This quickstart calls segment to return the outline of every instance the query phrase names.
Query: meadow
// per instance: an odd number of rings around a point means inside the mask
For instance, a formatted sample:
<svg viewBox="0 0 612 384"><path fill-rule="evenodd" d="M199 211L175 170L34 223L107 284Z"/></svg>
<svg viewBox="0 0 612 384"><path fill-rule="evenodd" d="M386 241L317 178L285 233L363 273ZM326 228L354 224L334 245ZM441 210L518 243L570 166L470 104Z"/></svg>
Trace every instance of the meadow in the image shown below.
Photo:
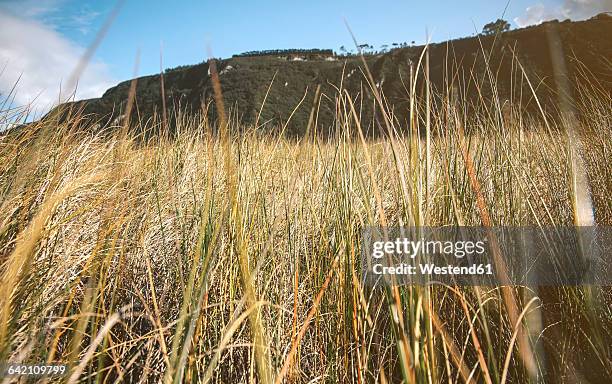
<svg viewBox="0 0 612 384"><path fill-rule="evenodd" d="M69 119L44 119L0 138L0 362L66 364L69 372L63 377L38 378L43 382L96 383L130 382L385 383L603 383L612 376L610 358L612 335L612 291L607 287L495 287L405 286L374 289L362 284L361 230L368 225L422 225L546 226L612 224L611 100L606 92L587 86L570 112L557 119L545 112L529 116L515 100L482 99L476 109L451 92L418 94L412 86L410 117L404 121L385 106L384 97L372 86L382 134L376 137L365 135L359 108L349 94L338 88L334 134L327 138L312 134L298 139L268 133L257 125L244 127L224 117L211 122L206 112L187 116L177 112L172 134L167 134L165 116L135 125L125 122L102 132L76 128L81 117L75 112ZM223 109L219 89L216 103L202 107Z"/></svg>

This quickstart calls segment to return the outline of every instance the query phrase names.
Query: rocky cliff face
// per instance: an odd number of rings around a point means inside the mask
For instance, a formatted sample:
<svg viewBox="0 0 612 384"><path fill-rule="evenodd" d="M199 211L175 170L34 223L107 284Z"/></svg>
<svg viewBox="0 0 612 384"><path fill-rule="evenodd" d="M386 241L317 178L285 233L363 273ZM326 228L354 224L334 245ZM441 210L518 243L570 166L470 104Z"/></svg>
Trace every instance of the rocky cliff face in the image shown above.
<svg viewBox="0 0 612 384"><path fill-rule="evenodd" d="M552 78L553 71L549 45L549 33L554 34L562 44L565 53L569 77L573 84L595 83L609 96L612 92L612 16L601 15L586 21L578 22L551 22L536 26L507 32L497 37L480 35L431 45L429 51L430 77L434 88L441 93L454 92L466 100L496 97L522 104L526 111L535 110L535 102L523 77L524 70L536 89L541 102L553 110L555 84ZM218 66L225 103L233 117L248 125L254 122L267 93L267 98L259 122L265 124L263 129L273 129L286 122L298 104L287 130L288 134L298 136L304 134L312 110L318 111L317 130L324 133L334 131L335 99L341 86L354 96L362 107L362 117L370 131L376 131L376 119L371 117L373 100L363 72L361 59L357 57L330 57L310 59L290 60L283 56L266 55L262 56L240 56L219 60ZM399 120L404 120L409 106L408 85L411 73L415 73L424 46L398 48L384 54L367 56L366 60L375 80L375 86L382 90L390 106ZM171 124L176 117L174 111L180 109L189 113L197 113L212 100L213 92L208 62L165 71L164 76L166 103ZM117 122L125 108L131 81L125 81L110 89L100 98L75 102L60 106L62 110L81 108L86 116L99 122L99 126L109 125ZM131 118L145 120L162 110L161 79L158 75L137 78L136 103ZM416 91L417 96L423 93L422 70L418 77ZM208 110L213 119L215 111L213 106ZM317 87L320 91L315 101Z"/></svg>

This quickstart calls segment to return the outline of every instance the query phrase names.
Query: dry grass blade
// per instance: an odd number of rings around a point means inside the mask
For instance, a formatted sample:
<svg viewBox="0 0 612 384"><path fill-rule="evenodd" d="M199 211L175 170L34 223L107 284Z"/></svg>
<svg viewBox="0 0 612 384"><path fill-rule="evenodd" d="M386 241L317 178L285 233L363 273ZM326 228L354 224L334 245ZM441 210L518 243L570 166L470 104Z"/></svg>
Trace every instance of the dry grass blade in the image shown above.
<svg viewBox="0 0 612 384"><path fill-rule="evenodd" d="M298 347L313 319L317 311L324 294L336 272L336 270L339 260L339 255L335 257L335 258L327 274L327 276L315 298L313 303L296 337L293 342L290 350L285 359L281 369L275 380L275 384L280 384L288 372L291 366Z"/></svg>

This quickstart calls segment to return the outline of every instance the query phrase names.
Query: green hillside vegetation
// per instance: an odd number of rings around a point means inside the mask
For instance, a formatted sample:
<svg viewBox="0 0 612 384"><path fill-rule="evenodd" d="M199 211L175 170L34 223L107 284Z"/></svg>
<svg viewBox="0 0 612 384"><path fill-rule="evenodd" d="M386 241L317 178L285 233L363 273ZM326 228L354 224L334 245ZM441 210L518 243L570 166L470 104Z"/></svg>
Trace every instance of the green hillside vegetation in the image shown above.
<svg viewBox="0 0 612 384"><path fill-rule="evenodd" d="M583 22L553 21L537 26L495 34L490 33L430 45L428 49L430 74L433 89L443 91L451 82L469 98L468 109L480 98L490 99L494 93L501 104L509 101L535 116L541 115L530 88L534 87L542 107L549 113L555 113L554 85L551 81L552 66L548 38L549 32L558 37L568 57L568 75L576 88L595 83L608 94L612 94L612 73L609 59L612 55L612 17L604 14ZM284 132L290 136L300 136L305 133L313 109L317 110L316 131L324 135L334 131L335 101L340 87L357 99L367 135L380 132L380 116L375 116L372 95L366 83L361 57L355 55L333 56L329 50L271 50L245 53L226 59L220 59L217 64L226 105L230 108L233 117L246 127L253 124L267 95L266 107L262 110L259 122L268 130L278 129L292 116ZM417 66L425 64L422 56L425 46L403 46L384 53L363 56L376 84L384 93L396 119L403 123L407 122L410 100L406 87L412 73L417 73ZM167 70L164 75L164 86L170 126L176 126L177 110L194 114L211 101L213 92L208 62ZM98 127L113 125L125 110L131 81L125 81L110 89L100 98L65 104L60 107L63 111L81 109L88 118L99 122ZM158 74L137 78L136 113L131 117L145 123L155 114L162 111L161 78ZM416 102L422 101L424 85L422 75L416 81ZM211 118L215 118L215 107L208 109ZM292 55L303 56L300 60L287 59ZM523 71L531 81L531 85L524 81Z"/></svg>

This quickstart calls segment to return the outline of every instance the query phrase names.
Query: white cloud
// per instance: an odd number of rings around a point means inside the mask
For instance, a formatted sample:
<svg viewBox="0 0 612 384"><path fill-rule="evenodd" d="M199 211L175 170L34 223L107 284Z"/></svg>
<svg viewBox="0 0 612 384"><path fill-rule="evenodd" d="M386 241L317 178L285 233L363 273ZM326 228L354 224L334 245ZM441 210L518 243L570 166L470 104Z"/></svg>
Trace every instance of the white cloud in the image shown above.
<svg viewBox="0 0 612 384"><path fill-rule="evenodd" d="M42 23L46 26L54 29L59 32L64 31L76 31L86 35L90 33L92 24L102 13L98 11L93 10L89 4L76 0L0 0L0 9L4 9L15 15L18 15L23 18L36 20Z"/></svg>
<svg viewBox="0 0 612 384"><path fill-rule="evenodd" d="M1 5L2 7L22 16L26 18L39 18L49 14L55 12L62 3L64 3L64 0L3 0Z"/></svg>
<svg viewBox="0 0 612 384"><path fill-rule="evenodd" d="M514 19L515 23L520 27L524 27L530 25L540 24L542 22L546 20L555 19L555 14L551 10L546 8L543 4L536 4L536 5L528 7L523 15L518 17Z"/></svg>
<svg viewBox="0 0 612 384"><path fill-rule="evenodd" d="M562 4L558 4L554 6L547 6L541 3L536 4L527 8L524 14L514 19L515 23L520 27L531 25L538 24L544 21L555 19L562 20L568 19L577 20L583 20L602 12L608 12L612 11L612 0L565 0Z"/></svg>
<svg viewBox="0 0 612 384"><path fill-rule="evenodd" d="M84 48L76 45L50 27L38 21L17 17L10 13L0 10L0 24L2 28L0 35L0 94L6 95L17 81L17 87L15 100L16 104L23 105L33 103L37 110L44 112L58 102L60 87L66 88L72 74L84 52ZM98 97L102 95L105 90L114 84L107 67L103 62L95 61L89 63L79 78L76 93L76 99ZM64 89L60 97L64 98L75 90Z"/></svg>

